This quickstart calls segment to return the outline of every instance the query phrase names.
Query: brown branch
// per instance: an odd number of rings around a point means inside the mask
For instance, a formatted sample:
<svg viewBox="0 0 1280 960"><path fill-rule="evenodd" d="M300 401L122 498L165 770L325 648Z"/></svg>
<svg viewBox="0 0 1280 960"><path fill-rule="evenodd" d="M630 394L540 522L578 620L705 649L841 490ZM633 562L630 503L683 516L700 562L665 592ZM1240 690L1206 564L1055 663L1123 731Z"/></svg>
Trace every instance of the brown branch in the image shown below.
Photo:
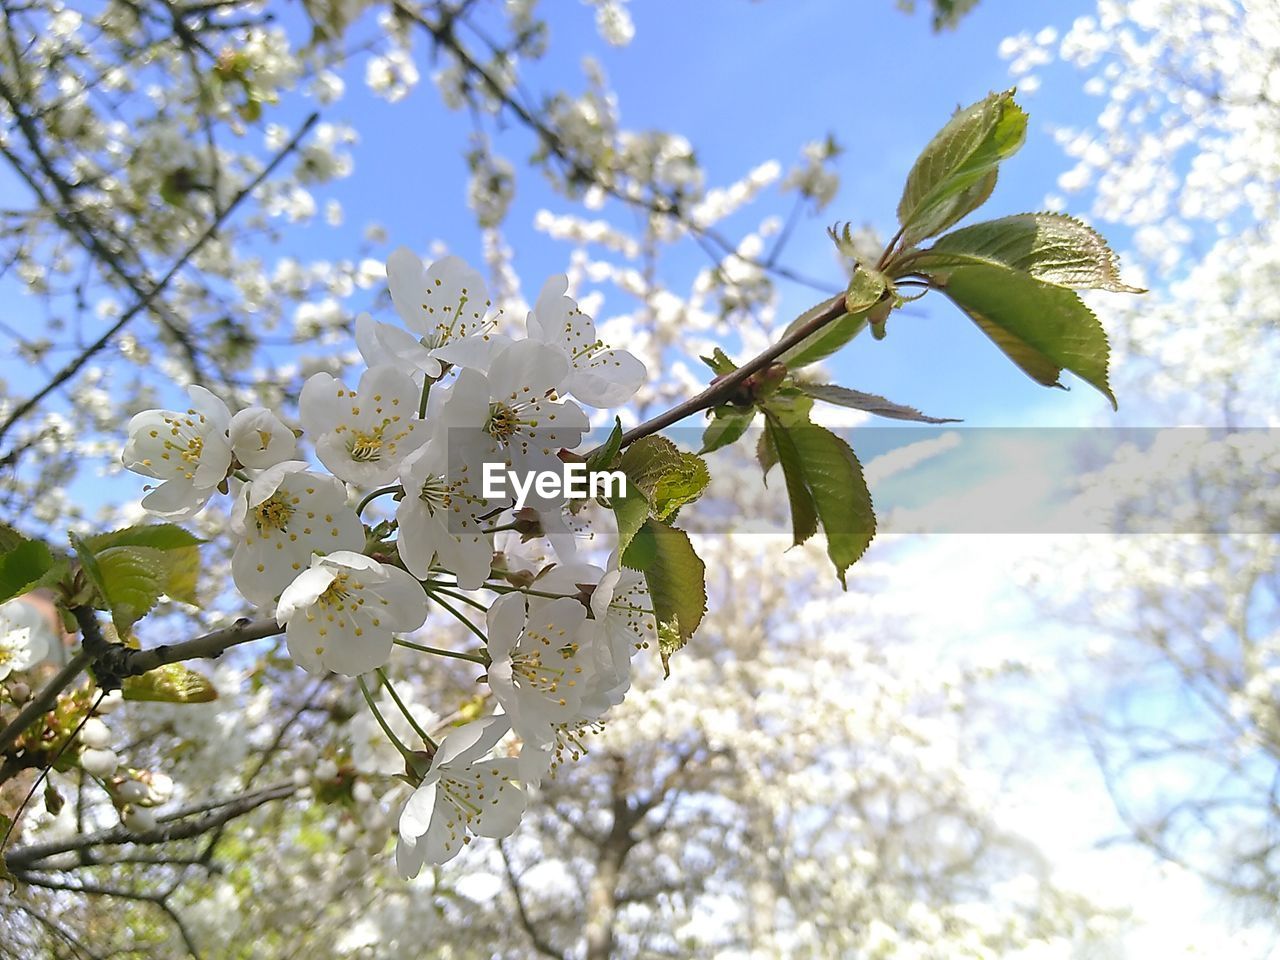
<svg viewBox="0 0 1280 960"><path fill-rule="evenodd" d="M674 424L696 413L713 408L728 400L748 378L768 367L787 351L824 327L847 313L844 295L840 294L826 302L814 317L732 372L716 379L701 393L628 431L622 436L622 445L625 446Z"/></svg>
<svg viewBox="0 0 1280 960"><path fill-rule="evenodd" d="M86 641L81 649L24 707L0 734L0 751L8 749L23 731L54 706L59 695L90 667L100 667L99 677L102 683L140 675L164 665L191 659L216 658L230 647L281 633L284 629L273 619L239 620L233 626L179 643L147 649L136 649L117 644L97 643L102 638L96 627L96 614L86 608L77 608L76 614ZM87 617L81 612L87 610Z"/></svg>
<svg viewBox="0 0 1280 960"><path fill-rule="evenodd" d="M38 866L40 862L56 855L103 846L127 844L148 845L161 844L200 836L267 803L292 796L299 788L291 781L226 801L216 809L203 815L196 815L203 807L179 810L151 830L134 833L122 825L93 833L28 845L11 851L3 858L10 871L57 869Z"/></svg>

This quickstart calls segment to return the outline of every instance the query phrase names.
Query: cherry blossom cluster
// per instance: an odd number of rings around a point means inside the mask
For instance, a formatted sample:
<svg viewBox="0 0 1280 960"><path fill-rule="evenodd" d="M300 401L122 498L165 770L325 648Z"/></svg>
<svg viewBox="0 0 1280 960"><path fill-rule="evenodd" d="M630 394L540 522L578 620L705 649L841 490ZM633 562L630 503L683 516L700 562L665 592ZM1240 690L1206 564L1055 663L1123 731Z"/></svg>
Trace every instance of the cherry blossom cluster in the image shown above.
<svg viewBox="0 0 1280 960"><path fill-rule="evenodd" d="M422 730L425 751L400 746L409 778L419 785L401 813L397 861L405 877L452 858L473 835L499 837L511 834L525 809L525 787L538 784L565 756L581 753L581 739L630 688L632 657L654 634L644 577L620 566L617 552L595 565L579 553L562 498L539 496L517 517L512 499L484 495L482 464L495 462L512 471L555 470L581 444L591 425L583 409L624 405L644 382L647 369L631 353L604 345L559 276L548 280L524 324L524 337L503 331L481 276L455 256L427 266L402 247L386 263L389 291L400 325L359 316L354 336L367 367L354 388L326 372L313 375L300 392L298 433L266 407L231 412L210 390L192 385L188 410L147 410L132 417L122 460L127 468L157 482L141 502L148 511L174 521L192 518L218 493L233 496L228 528L235 542L231 577L247 601L273 610L294 661L306 671L360 677L386 666L395 644L484 663L496 713L454 729L438 745ZM557 559L530 582L514 581L493 568L495 533L517 522L548 539ZM486 640L482 654L454 654L403 639L425 625L433 599ZM381 495L396 498L395 517L368 527L360 513ZM484 629L454 611L450 598L484 611ZM303 439L319 464L303 458ZM509 756L491 757L501 741Z"/></svg>

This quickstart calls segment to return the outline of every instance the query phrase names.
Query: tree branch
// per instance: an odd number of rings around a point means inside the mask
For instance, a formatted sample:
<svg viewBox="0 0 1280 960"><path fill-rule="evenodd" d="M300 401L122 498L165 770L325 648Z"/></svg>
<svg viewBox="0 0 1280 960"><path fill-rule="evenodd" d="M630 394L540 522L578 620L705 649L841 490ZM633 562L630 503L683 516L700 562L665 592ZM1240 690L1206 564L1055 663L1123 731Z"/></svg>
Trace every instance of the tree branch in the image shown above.
<svg viewBox="0 0 1280 960"><path fill-rule="evenodd" d="M725 402L752 375L768 367L784 353L824 327L847 313L844 294L840 294L825 303L817 314L801 326L730 373L716 379L701 393L628 431L622 436L622 445L625 446L674 424L687 417Z"/></svg>
<svg viewBox="0 0 1280 960"><path fill-rule="evenodd" d="M216 658L230 647L281 633L283 629L273 618L251 621L243 619L231 626L184 642L147 649L133 649L120 644L99 645L93 638L102 639L96 631L96 619L93 627L87 627L80 611L87 610L92 619L97 615L87 608L77 608L76 615L82 627L82 635L89 641L24 707L0 734L0 751L8 749L22 732L56 704L57 697L89 667L102 665L102 681L140 675L164 665L191 659Z"/></svg>
<svg viewBox="0 0 1280 960"><path fill-rule="evenodd" d="M41 389L17 406L0 426L1 440L13 425L72 377L139 313L148 307L205 244L209 242L240 203L256 190L297 147L318 120L320 114L312 113L291 139L249 184L240 190L175 261L164 275L147 289L142 289L141 282L126 271L92 234L90 225L82 225L91 232L86 235L67 221L75 203L65 190L59 190L66 210L55 214L85 248L132 288L140 298L95 341L69 362ZM11 91L0 78L0 95L10 106L29 143L38 144L38 133ZM15 169L39 193L39 187L6 149L5 152ZM46 164L46 171L57 188L66 186Z"/></svg>
<svg viewBox="0 0 1280 960"><path fill-rule="evenodd" d="M200 836L267 803L292 796L299 788L290 781L227 801L214 810L193 820L189 818L208 807L204 805L177 811L152 830L134 833L122 825L93 833L28 845L10 851L3 859L11 871L57 869L38 866L41 861L60 854L103 846L125 844L154 845Z"/></svg>

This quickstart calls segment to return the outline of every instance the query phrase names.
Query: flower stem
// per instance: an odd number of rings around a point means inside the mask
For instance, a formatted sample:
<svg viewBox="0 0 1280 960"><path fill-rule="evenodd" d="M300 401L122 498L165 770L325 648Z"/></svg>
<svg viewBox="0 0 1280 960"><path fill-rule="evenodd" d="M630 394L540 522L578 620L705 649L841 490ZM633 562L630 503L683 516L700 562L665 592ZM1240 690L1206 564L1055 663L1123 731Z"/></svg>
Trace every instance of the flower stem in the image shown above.
<svg viewBox="0 0 1280 960"><path fill-rule="evenodd" d="M418 723L396 692L384 668L379 667L376 671L388 693L402 714L417 734L424 742L432 752L439 748L437 744Z"/></svg>
<svg viewBox="0 0 1280 960"><path fill-rule="evenodd" d="M477 636L483 643L487 645L488 639L486 635L460 611L454 607L437 594L432 594L431 598L451 614L461 623Z"/></svg>
<svg viewBox="0 0 1280 960"><path fill-rule="evenodd" d="M397 483L381 487L374 490L364 497L358 504L356 508L357 514L361 514L367 505L375 499L382 496L398 492L402 490L401 485Z"/></svg>
<svg viewBox="0 0 1280 960"><path fill-rule="evenodd" d="M433 595L437 592L482 611L487 611L487 607L482 603L461 593L456 592L458 588L453 584L442 584L432 581L426 581L423 586L429 595Z"/></svg>
<svg viewBox="0 0 1280 960"><path fill-rule="evenodd" d="M397 638L393 642L399 646L434 655L463 660L479 664L486 667L491 663L486 655L480 654L471 654L423 645Z"/></svg>
<svg viewBox="0 0 1280 960"><path fill-rule="evenodd" d="M406 760L412 770L413 753L395 734L389 726L376 705L369 690L363 675L357 677L360 689L367 704L384 733Z"/></svg>
<svg viewBox="0 0 1280 960"><path fill-rule="evenodd" d="M425 419L427 407L431 389L434 381L428 377L424 377L424 382L420 402L418 415L419 419Z"/></svg>

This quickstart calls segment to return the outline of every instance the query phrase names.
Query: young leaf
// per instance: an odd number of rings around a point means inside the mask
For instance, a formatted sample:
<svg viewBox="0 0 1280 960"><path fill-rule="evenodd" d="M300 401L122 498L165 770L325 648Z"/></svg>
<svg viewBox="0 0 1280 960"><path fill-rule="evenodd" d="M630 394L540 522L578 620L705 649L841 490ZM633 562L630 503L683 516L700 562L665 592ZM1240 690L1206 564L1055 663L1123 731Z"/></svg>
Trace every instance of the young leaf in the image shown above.
<svg viewBox="0 0 1280 960"><path fill-rule="evenodd" d="M1142 289L1127 285L1120 279L1118 259L1101 235L1082 222L1062 214L1036 213L1015 215L962 228L938 239L930 249L911 257L909 269L945 278L948 268L976 265L1000 266L1027 273L1043 282L1072 289L1097 289L1125 293L1143 293Z"/></svg>
<svg viewBox="0 0 1280 960"><path fill-rule="evenodd" d="M588 471L593 472L608 469L620 451L623 432L620 418L615 417L615 425L606 442L594 452L588 456L586 466Z"/></svg>
<svg viewBox="0 0 1280 960"><path fill-rule="evenodd" d="M768 429L762 431L757 442L756 456L763 472L765 484L767 487L767 477L773 466L778 463L778 455Z"/></svg>
<svg viewBox="0 0 1280 960"><path fill-rule="evenodd" d="M1117 402L1108 384L1109 345L1104 330L1092 311L1070 290L1049 284L1007 267L987 266L964 266L949 271L941 290L984 331L1011 360L1036 381L1047 386L1060 386L1060 373L1065 368L1102 392L1116 408Z"/></svg>
<svg viewBox="0 0 1280 960"><path fill-rule="evenodd" d="M40 541L22 538L12 548L0 553L0 603L9 600L26 592L44 578L54 566L55 559L47 545Z"/></svg>
<svg viewBox="0 0 1280 960"><path fill-rule="evenodd" d="M619 466L628 477L628 487L636 486L648 497L651 515L661 520L670 520L682 506L697 499L710 481L706 463L696 455L679 450L671 441L656 435L643 438L635 443L623 454Z"/></svg>
<svg viewBox="0 0 1280 960"><path fill-rule="evenodd" d="M669 659L672 653L685 645L702 620L706 610L705 566L694 550L686 532L651 519L645 522L622 557L623 565L643 572L649 589L660 639L659 647L665 673L669 676Z"/></svg>
<svg viewBox="0 0 1280 960"><path fill-rule="evenodd" d="M201 703L210 702L218 698L217 690L205 676L178 663L164 665L139 676L128 677L123 680L121 690L123 698L127 700L175 703Z"/></svg>
<svg viewBox="0 0 1280 960"><path fill-rule="evenodd" d="M827 429L813 425L802 425L786 431L803 464L803 476L817 509L827 543L827 551L842 585L847 588L845 573L865 552L875 534L876 524L873 506L860 463L847 443Z"/></svg>
<svg viewBox="0 0 1280 960"><path fill-rule="evenodd" d="M166 575L166 553L156 548L137 546L114 546L95 554L97 569L101 578L100 589L110 611L117 632L122 639L127 637L133 625L152 609L165 589Z"/></svg>
<svg viewBox="0 0 1280 960"><path fill-rule="evenodd" d="M634 483L628 482L625 495L612 498L611 503L618 529L619 542L618 547L619 552L625 552L636 534L644 524L650 514L650 501L648 495Z"/></svg>
<svg viewBox="0 0 1280 960"><path fill-rule="evenodd" d="M704 356L700 358L705 363L720 377L737 369L737 365L727 356L721 348L716 347L711 357Z"/></svg>
<svg viewBox="0 0 1280 960"><path fill-rule="evenodd" d="M994 187L998 164L1012 155L1023 145L1026 129L1026 115L1016 103L1011 91L991 94L983 100L957 112L925 148L910 172L898 210L904 245L911 246L946 229L986 201Z"/></svg>
<svg viewBox="0 0 1280 960"><path fill-rule="evenodd" d="M90 536L84 541L96 554L109 547L120 546L137 546L153 548L165 551L197 546L205 541L179 526L171 523L137 525L106 533Z"/></svg>
<svg viewBox="0 0 1280 960"><path fill-rule="evenodd" d="M732 444L744 434L754 419L756 412L755 407L740 407L732 405L723 405L712 410L712 418L704 431L702 448L699 452L703 455Z"/></svg>
<svg viewBox="0 0 1280 960"><path fill-rule="evenodd" d="M792 369L802 367L826 358L844 346L867 325L866 312L882 298L887 286L885 276L858 264L844 296L844 303L848 313L832 321L782 354L778 361ZM833 302L829 300L820 303L793 320L783 332L785 338L830 308Z"/></svg>
<svg viewBox="0 0 1280 960"><path fill-rule="evenodd" d="M901 420L936 424L958 422L962 421L952 418L939 418L926 415L914 408L892 402L880 396L855 390L836 385L800 382L795 385L806 394L818 400L871 413L883 417Z"/></svg>
<svg viewBox="0 0 1280 960"><path fill-rule="evenodd" d="M793 440L791 432L771 411L766 414L766 432L769 436L771 445L781 463L788 496L793 528L793 544L802 544L818 531L818 515L817 506L805 478L805 466L802 457Z"/></svg>

